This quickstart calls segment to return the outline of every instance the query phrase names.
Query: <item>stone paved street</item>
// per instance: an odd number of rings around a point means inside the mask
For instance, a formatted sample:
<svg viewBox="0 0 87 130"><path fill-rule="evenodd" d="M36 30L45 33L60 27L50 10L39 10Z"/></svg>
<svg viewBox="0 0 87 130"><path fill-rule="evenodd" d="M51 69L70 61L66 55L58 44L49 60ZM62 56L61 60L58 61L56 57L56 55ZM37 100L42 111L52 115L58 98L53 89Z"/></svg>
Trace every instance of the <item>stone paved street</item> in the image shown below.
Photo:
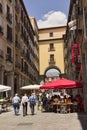
<svg viewBox="0 0 87 130"><path fill-rule="evenodd" d="M21 109L20 112L19 116L15 116L13 112L13 107L12 109L11 107L9 112L5 112L0 114L0 130L87 130L87 115L83 114L71 113L67 114L63 114L48 112L49 113L44 112L42 113L36 109L35 113L36 114L32 116L30 113L30 109L28 112L28 115L24 117L23 118L22 111Z"/></svg>

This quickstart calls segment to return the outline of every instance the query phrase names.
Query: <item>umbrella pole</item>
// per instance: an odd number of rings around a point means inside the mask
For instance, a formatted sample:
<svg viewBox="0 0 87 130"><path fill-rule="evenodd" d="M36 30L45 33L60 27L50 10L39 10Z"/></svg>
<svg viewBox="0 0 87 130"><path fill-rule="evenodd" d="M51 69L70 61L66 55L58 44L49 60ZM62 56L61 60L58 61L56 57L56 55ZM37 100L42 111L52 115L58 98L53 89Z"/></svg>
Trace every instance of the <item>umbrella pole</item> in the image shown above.
<svg viewBox="0 0 87 130"><path fill-rule="evenodd" d="M6 90L6 96L8 99L8 92Z"/></svg>

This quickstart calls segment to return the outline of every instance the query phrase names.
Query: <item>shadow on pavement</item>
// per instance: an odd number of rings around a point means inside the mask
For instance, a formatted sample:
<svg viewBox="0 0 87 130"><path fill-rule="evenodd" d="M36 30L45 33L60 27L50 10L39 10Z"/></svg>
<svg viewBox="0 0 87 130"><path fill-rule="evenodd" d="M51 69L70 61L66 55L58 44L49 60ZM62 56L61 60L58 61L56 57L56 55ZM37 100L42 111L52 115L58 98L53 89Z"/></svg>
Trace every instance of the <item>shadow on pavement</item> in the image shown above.
<svg viewBox="0 0 87 130"><path fill-rule="evenodd" d="M87 113L83 112L82 113L78 113L78 118L80 121L82 128L82 130L87 130Z"/></svg>

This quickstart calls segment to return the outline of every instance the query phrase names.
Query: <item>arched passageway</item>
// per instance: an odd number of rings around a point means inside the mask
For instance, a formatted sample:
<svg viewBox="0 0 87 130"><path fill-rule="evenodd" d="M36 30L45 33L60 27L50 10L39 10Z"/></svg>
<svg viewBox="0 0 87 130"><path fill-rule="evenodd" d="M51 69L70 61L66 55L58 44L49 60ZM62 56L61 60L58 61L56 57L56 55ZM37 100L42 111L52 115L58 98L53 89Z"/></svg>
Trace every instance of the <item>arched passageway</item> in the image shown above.
<svg viewBox="0 0 87 130"><path fill-rule="evenodd" d="M50 82L50 81L58 79L61 73L60 69L56 67L53 67L49 68L49 67L45 70L44 77L44 81L46 82Z"/></svg>

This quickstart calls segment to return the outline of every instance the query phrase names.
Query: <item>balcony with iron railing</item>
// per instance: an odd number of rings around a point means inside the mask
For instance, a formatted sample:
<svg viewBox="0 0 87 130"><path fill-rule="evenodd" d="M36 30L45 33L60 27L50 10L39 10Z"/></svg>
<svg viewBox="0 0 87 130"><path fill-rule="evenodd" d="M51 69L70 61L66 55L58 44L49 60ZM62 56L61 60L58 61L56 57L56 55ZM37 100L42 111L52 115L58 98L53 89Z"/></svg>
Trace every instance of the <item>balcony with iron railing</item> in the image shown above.
<svg viewBox="0 0 87 130"><path fill-rule="evenodd" d="M11 32L7 32L7 39L11 44L12 42L12 33Z"/></svg>
<svg viewBox="0 0 87 130"><path fill-rule="evenodd" d="M77 11L76 11L78 16L82 16L83 14L83 8L79 6L77 7Z"/></svg>
<svg viewBox="0 0 87 130"><path fill-rule="evenodd" d="M20 31L20 23L16 22L15 27L17 31Z"/></svg>
<svg viewBox="0 0 87 130"><path fill-rule="evenodd" d="M55 51L55 50L54 46L53 48L48 48L48 51Z"/></svg>
<svg viewBox="0 0 87 130"><path fill-rule="evenodd" d="M49 63L49 65L55 65L56 61L55 63L55 60L51 60L50 58Z"/></svg>
<svg viewBox="0 0 87 130"><path fill-rule="evenodd" d="M11 62L9 63L13 63L13 59L10 54L6 54L6 61Z"/></svg>
<svg viewBox="0 0 87 130"><path fill-rule="evenodd" d="M7 16L6 17L8 22L12 24L12 14L11 13L7 13Z"/></svg>
<svg viewBox="0 0 87 130"><path fill-rule="evenodd" d="M11 3L13 1L11 0L7 0Z"/></svg>
<svg viewBox="0 0 87 130"><path fill-rule="evenodd" d="M26 66L24 66L23 69L23 74L24 72L27 76L28 74L28 70Z"/></svg>
<svg viewBox="0 0 87 130"><path fill-rule="evenodd" d="M15 63L15 67L20 69L21 66L19 61L16 61Z"/></svg>
<svg viewBox="0 0 87 130"><path fill-rule="evenodd" d="M0 26L0 35L3 35L3 29L1 25Z"/></svg>
<svg viewBox="0 0 87 130"><path fill-rule="evenodd" d="M4 57L4 53L0 48L0 58L3 58Z"/></svg>
<svg viewBox="0 0 87 130"><path fill-rule="evenodd" d="M15 10L18 14L20 10L18 9L20 9L18 3L16 3L15 6Z"/></svg>
<svg viewBox="0 0 87 130"><path fill-rule="evenodd" d="M26 60L27 54L24 50L23 50L21 50L21 56L25 58Z"/></svg>
<svg viewBox="0 0 87 130"><path fill-rule="evenodd" d="M15 47L19 49L20 49L20 45L18 41L15 41Z"/></svg>
<svg viewBox="0 0 87 130"><path fill-rule="evenodd" d="M0 2L0 13L2 13L2 4Z"/></svg>

